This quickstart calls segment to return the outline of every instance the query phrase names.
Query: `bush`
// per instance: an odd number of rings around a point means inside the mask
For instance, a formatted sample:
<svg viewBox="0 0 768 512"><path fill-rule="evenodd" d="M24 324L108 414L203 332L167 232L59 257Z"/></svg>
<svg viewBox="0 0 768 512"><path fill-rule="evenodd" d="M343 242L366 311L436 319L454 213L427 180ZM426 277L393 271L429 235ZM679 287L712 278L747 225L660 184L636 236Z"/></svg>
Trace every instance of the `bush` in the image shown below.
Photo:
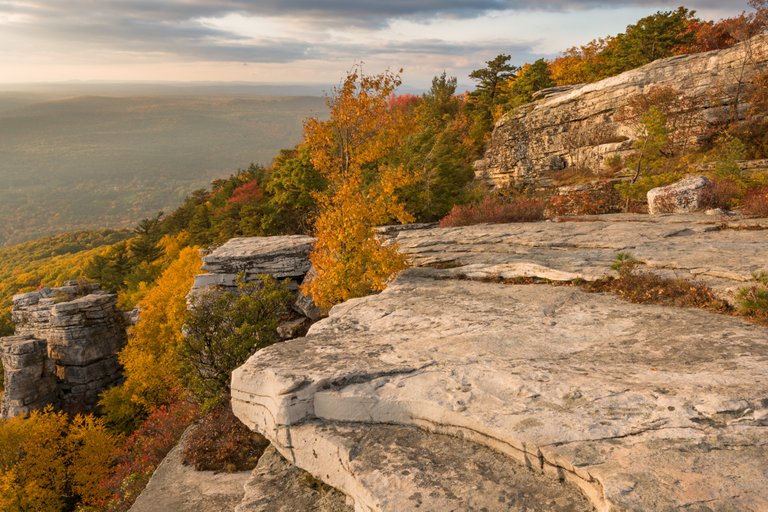
<svg viewBox="0 0 768 512"><path fill-rule="evenodd" d="M763 272L755 275L755 284L748 287L741 288L737 296L737 305L739 313L750 318L759 323L768 324L768 273Z"/></svg>
<svg viewBox="0 0 768 512"><path fill-rule="evenodd" d="M222 403L205 416L197 427L187 436L184 451L184 464L191 465L198 471L223 471L232 472L253 469L269 443L263 436L251 431L235 417L229 403Z"/></svg>
<svg viewBox="0 0 768 512"><path fill-rule="evenodd" d="M454 227L485 223L533 222L543 220L545 204L543 200L519 197L508 200L498 196L487 196L480 203L465 205L455 205L449 214L439 221L440 227Z"/></svg>
<svg viewBox="0 0 768 512"><path fill-rule="evenodd" d="M742 213L747 216L754 217L768 217L768 186L762 186L749 189L746 193L742 205Z"/></svg>
<svg viewBox="0 0 768 512"><path fill-rule="evenodd" d="M643 272L638 269L644 264L626 253L619 253L615 263L610 267L618 272L618 277L599 280L584 285L584 289L591 292L608 292L617 295L623 299L633 303L645 303L681 307L694 307L722 312L728 311L728 306L725 302L715 297L711 289L705 286L682 279L672 279L662 277L650 272Z"/></svg>
<svg viewBox="0 0 768 512"><path fill-rule="evenodd" d="M570 192L565 194L554 195L550 200L548 207L548 214L552 216L591 215L604 214L619 211L619 196L611 185L601 185L596 188L590 190Z"/></svg>
<svg viewBox="0 0 768 512"><path fill-rule="evenodd" d="M127 438L117 453L117 464L113 470L111 476L102 483L102 487L112 495L108 505L103 510L110 512L126 512L146 485L155 469L176 444L184 431L198 415L198 407L191 402L180 401L167 406L161 406L154 410L133 434Z"/></svg>
<svg viewBox="0 0 768 512"><path fill-rule="evenodd" d="M715 177L705 191L702 200L702 206L706 208L719 208L725 210L730 210L736 203L741 195L741 188L739 183L732 179Z"/></svg>
<svg viewBox="0 0 768 512"><path fill-rule="evenodd" d="M278 282L270 276L261 275L256 282L245 283L241 277L238 281L237 293L213 289L206 291L192 299L188 319L184 326L185 337L182 343L183 379L186 386L203 405L205 410L216 405L229 394L231 372L246 361L254 352L278 341L277 326L290 317L290 303L294 296L285 283Z"/></svg>

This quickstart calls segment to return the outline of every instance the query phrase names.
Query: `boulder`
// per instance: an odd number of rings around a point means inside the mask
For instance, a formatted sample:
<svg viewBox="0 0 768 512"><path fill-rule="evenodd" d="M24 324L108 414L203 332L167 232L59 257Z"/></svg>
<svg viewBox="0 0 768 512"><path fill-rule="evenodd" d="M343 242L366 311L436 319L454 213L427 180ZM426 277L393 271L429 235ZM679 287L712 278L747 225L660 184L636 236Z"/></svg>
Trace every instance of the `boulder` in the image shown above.
<svg viewBox="0 0 768 512"><path fill-rule="evenodd" d="M761 511L768 508L768 475L764 470L768 454L768 381L760 376L768 374L768 329L731 317L702 311L625 303L606 295L585 293L574 287L515 285L433 278L425 270L404 272L380 295L351 300L334 308L329 318L315 324L307 336L260 350L232 375L233 412L247 425L263 433L290 461L355 499L356 510L414 510L401 501L419 492L425 510L481 510L470 507L444 508L440 497L468 495L460 479L440 485L427 476L427 467L407 467L401 460L434 460L438 475L458 464L467 483L482 475L474 489L487 489L489 476L464 459L448 464L433 456L393 456L391 450L349 443L338 425L351 423L356 436L383 425L413 426L436 433L449 434L493 449L543 477L566 480L579 487L597 510L679 510L705 503L713 510ZM530 510L548 509L549 498L534 485ZM371 472L364 471L366 457L376 457ZM397 500L392 489L408 490ZM409 483L413 471L420 475L415 484Z"/></svg>
<svg viewBox="0 0 768 512"><path fill-rule="evenodd" d="M314 244L314 238L302 235L285 236L233 238L204 257L202 270L223 279L236 276L241 272L249 276L264 274L270 275L278 279L287 278L296 278L300 280L309 269L309 254Z"/></svg>
<svg viewBox="0 0 768 512"><path fill-rule="evenodd" d="M712 188L712 183L706 176L691 176L667 186L651 189L647 194L648 214L688 213L703 210L706 206L707 192Z"/></svg>

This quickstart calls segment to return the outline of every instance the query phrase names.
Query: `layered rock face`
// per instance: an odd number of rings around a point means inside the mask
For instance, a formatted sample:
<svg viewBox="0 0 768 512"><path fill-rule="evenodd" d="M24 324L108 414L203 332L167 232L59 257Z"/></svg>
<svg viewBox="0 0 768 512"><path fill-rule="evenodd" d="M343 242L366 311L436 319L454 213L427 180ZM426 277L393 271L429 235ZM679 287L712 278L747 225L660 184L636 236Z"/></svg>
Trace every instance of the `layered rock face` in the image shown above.
<svg viewBox="0 0 768 512"><path fill-rule="evenodd" d="M232 375L233 411L243 422L266 436L287 460L349 496L356 511L455 510L734 510L759 511L768 509L768 379L768 329L735 318L704 311L627 303L609 295L587 293L573 286L503 284L521 277L540 276L555 280L592 279L609 274L617 251L630 251L656 273L680 273L727 287L746 282L753 270L766 270L767 240L759 220L724 226L722 220L693 215L656 218L620 215L571 222L402 231L395 239L415 267L400 274L383 293L337 305L327 319L314 324L307 336L262 349Z"/></svg>
<svg viewBox="0 0 768 512"><path fill-rule="evenodd" d="M116 307L117 299L116 295L98 290L98 285L80 286L72 284L59 288L46 288L41 291L14 296L12 317L16 327L16 336L5 338L0 343L0 351L5 373L5 385L0 413L6 418L29 412L49 404L71 411L91 410L96 404L99 394L119 381L121 372L116 353L125 345L126 337L122 316Z"/></svg>
<svg viewBox="0 0 768 512"><path fill-rule="evenodd" d="M315 242L314 238L301 235L284 236L233 238L204 257L202 269L205 273L196 276L190 297L210 287L215 287L231 290L236 289L238 275L242 275L246 282L254 281L258 275L268 275L280 280L289 279L297 293L294 309L310 321L315 321L325 316L324 312L317 308L311 298L304 295L298 290L298 285L306 279L311 267L309 256ZM291 338L295 332L301 331L305 325L298 320L289 325L281 326L280 333L284 338Z"/></svg>
<svg viewBox="0 0 768 512"><path fill-rule="evenodd" d="M617 115L632 96L662 86L670 86L686 98L690 111L686 113L692 138L704 131L712 124L727 119L736 111L743 116L748 106L744 101L745 92L751 79L757 74L765 71L768 60L768 35L763 35L725 50L666 58L593 84L544 90L543 98L519 108L503 117L497 124L483 159L475 163L476 177L491 186L504 187L513 184L546 184L549 173L569 167L581 167L599 171L603 166L606 158L631 152L632 141L636 136L635 129L625 121L620 121Z"/></svg>

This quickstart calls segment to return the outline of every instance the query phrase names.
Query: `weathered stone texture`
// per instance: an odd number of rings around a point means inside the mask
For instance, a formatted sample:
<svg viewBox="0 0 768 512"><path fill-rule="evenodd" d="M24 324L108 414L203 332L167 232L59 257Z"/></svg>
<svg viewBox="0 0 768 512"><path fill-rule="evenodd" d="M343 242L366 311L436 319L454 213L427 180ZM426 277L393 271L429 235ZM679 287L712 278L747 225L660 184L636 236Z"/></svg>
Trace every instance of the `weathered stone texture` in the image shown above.
<svg viewBox="0 0 768 512"><path fill-rule="evenodd" d="M712 188L712 183L706 176L692 176L667 186L651 189L647 194L648 214L688 213L703 210L708 190Z"/></svg>
<svg viewBox="0 0 768 512"><path fill-rule="evenodd" d="M592 84L562 88L508 114L497 123L484 157L475 164L476 177L490 185L501 187L511 184L531 183L546 184L548 173L570 166L600 170L605 159L616 155L625 156L631 152L632 140L636 135L628 123L617 119L617 115L630 97L660 86L670 86L689 98L695 109L690 115L692 122L692 135L701 134L710 124L727 118L734 109L735 90L740 81L747 82L768 66L768 35L763 35L729 49L667 58ZM741 114L747 111L742 89L738 109Z"/></svg>
<svg viewBox="0 0 768 512"><path fill-rule="evenodd" d="M250 282L256 279L258 275L269 275L279 280L290 279L291 285L296 292L295 311L313 321L317 320L325 316L325 312L316 306L312 299L299 291L298 287L311 273L309 255L316 239L303 235L236 238L230 240L204 257L202 269L206 273L196 276L190 296L190 300L205 288L216 287L231 290L235 289L238 275L242 273L246 282Z"/></svg>
<svg viewBox="0 0 768 512"><path fill-rule="evenodd" d="M53 361L47 357L46 341L29 336L12 336L0 339L0 357L4 371L4 382L3 397L0 403L0 417L8 418L27 414L33 410L39 410L50 404L56 406L59 398L54 371Z"/></svg>
<svg viewBox="0 0 768 512"><path fill-rule="evenodd" d="M346 498L344 494L314 479L311 475L285 460L274 447L270 447L262 455L255 470L245 484L245 497L235 508L236 512L353 512L352 507L346 504Z"/></svg>
<svg viewBox="0 0 768 512"><path fill-rule="evenodd" d="M252 472L246 471L231 473L207 471L197 471L192 467L183 464L183 453L189 433L197 427L193 426L188 429L177 444L156 469L147 485L131 507L129 512L231 512L244 496L244 485Z"/></svg>
<svg viewBox="0 0 768 512"><path fill-rule="evenodd" d="M44 363L45 371L39 373L39 382L24 379L25 385L13 385L3 394L3 403L29 403L35 405L25 408L25 413L50 403L71 411L89 410L95 406L101 392L119 381L121 377L117 354L126 341L123 318L116 308L117 299L116 295L98 290L98 285L70 285L59 288L45 288L40 291L14 296L12 316L18 337L6 338L3 343L5 354L11 354L22 339L35 338L43 344L45 355ZM3 358L7 385L9 377L21 371L38 371L31 368L17 367L11 358ZM56 384L56 399L37 400L38 396L52 397L48 386L52 378ZM3 417L14 416L18 412L9 405L4 408Z"/></svg>
<svg viewBox="0 0 768 512"><path fill-rule="evenodd" d="M709 268L713 276L733 262L733 279L765 265L768 242L763 231L707 229L715 222L702 214L684 222L682 216L670 216L655 224L627 215L592 222L483 226L398 233L397 241L418 268L405 271L380 295L351 300L334 308L329 318L313 325L306 337L262 349L232 374L233 411L244 423L264 434L287 459L353 498L357 510L417 510L404 501L420 492L422 510L519 510L505 505L474 507L443 500L448 496L492 497L495 470L485 473L465 455L443 460L429 443L435 442L458 454L463 453L448 441L397 430L412 427L465 439L469 446L483 445L531 470L549 484L532 485L528 510L554 510L546 490L563 478L578 486L598 511L660 510L760 511L768 509L768 329L735 318L703 311L626 303L610 295L585 293L576 287L502 284L486 281L546 270L573 274L606 268L619 249L648 247L640 258L659 252L658 264ZM434 463L436 473L448 474L445 483L433 480L428 465L418 466L423 459ZM722 254L738 248L745 260ZM450 479L454 467L465 477ZM555 497L564 497L568 489L558 488Z"/></svg>

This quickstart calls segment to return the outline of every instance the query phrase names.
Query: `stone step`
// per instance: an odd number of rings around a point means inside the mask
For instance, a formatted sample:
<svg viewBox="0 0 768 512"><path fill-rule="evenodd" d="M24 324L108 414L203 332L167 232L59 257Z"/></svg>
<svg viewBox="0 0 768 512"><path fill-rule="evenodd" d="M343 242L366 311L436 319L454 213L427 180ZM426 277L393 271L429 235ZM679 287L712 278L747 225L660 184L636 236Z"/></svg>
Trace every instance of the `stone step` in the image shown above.
<svg viewBox="0 0 768 512"><path fill-rule="evenodd" d="M291 428L291 448L280 448L288 459L349 496L354 502L356 512L463 512L524 511L577 512L594 510L591 504L575 486L541 474L511 460L503 454L469 441L450 436L428 433L416 427L327 422L310 422ZM324 508L241 508L237 512L273 512L277 510L335 510ZM293 495L290 491L284 488L284 494Z"/></svg>

